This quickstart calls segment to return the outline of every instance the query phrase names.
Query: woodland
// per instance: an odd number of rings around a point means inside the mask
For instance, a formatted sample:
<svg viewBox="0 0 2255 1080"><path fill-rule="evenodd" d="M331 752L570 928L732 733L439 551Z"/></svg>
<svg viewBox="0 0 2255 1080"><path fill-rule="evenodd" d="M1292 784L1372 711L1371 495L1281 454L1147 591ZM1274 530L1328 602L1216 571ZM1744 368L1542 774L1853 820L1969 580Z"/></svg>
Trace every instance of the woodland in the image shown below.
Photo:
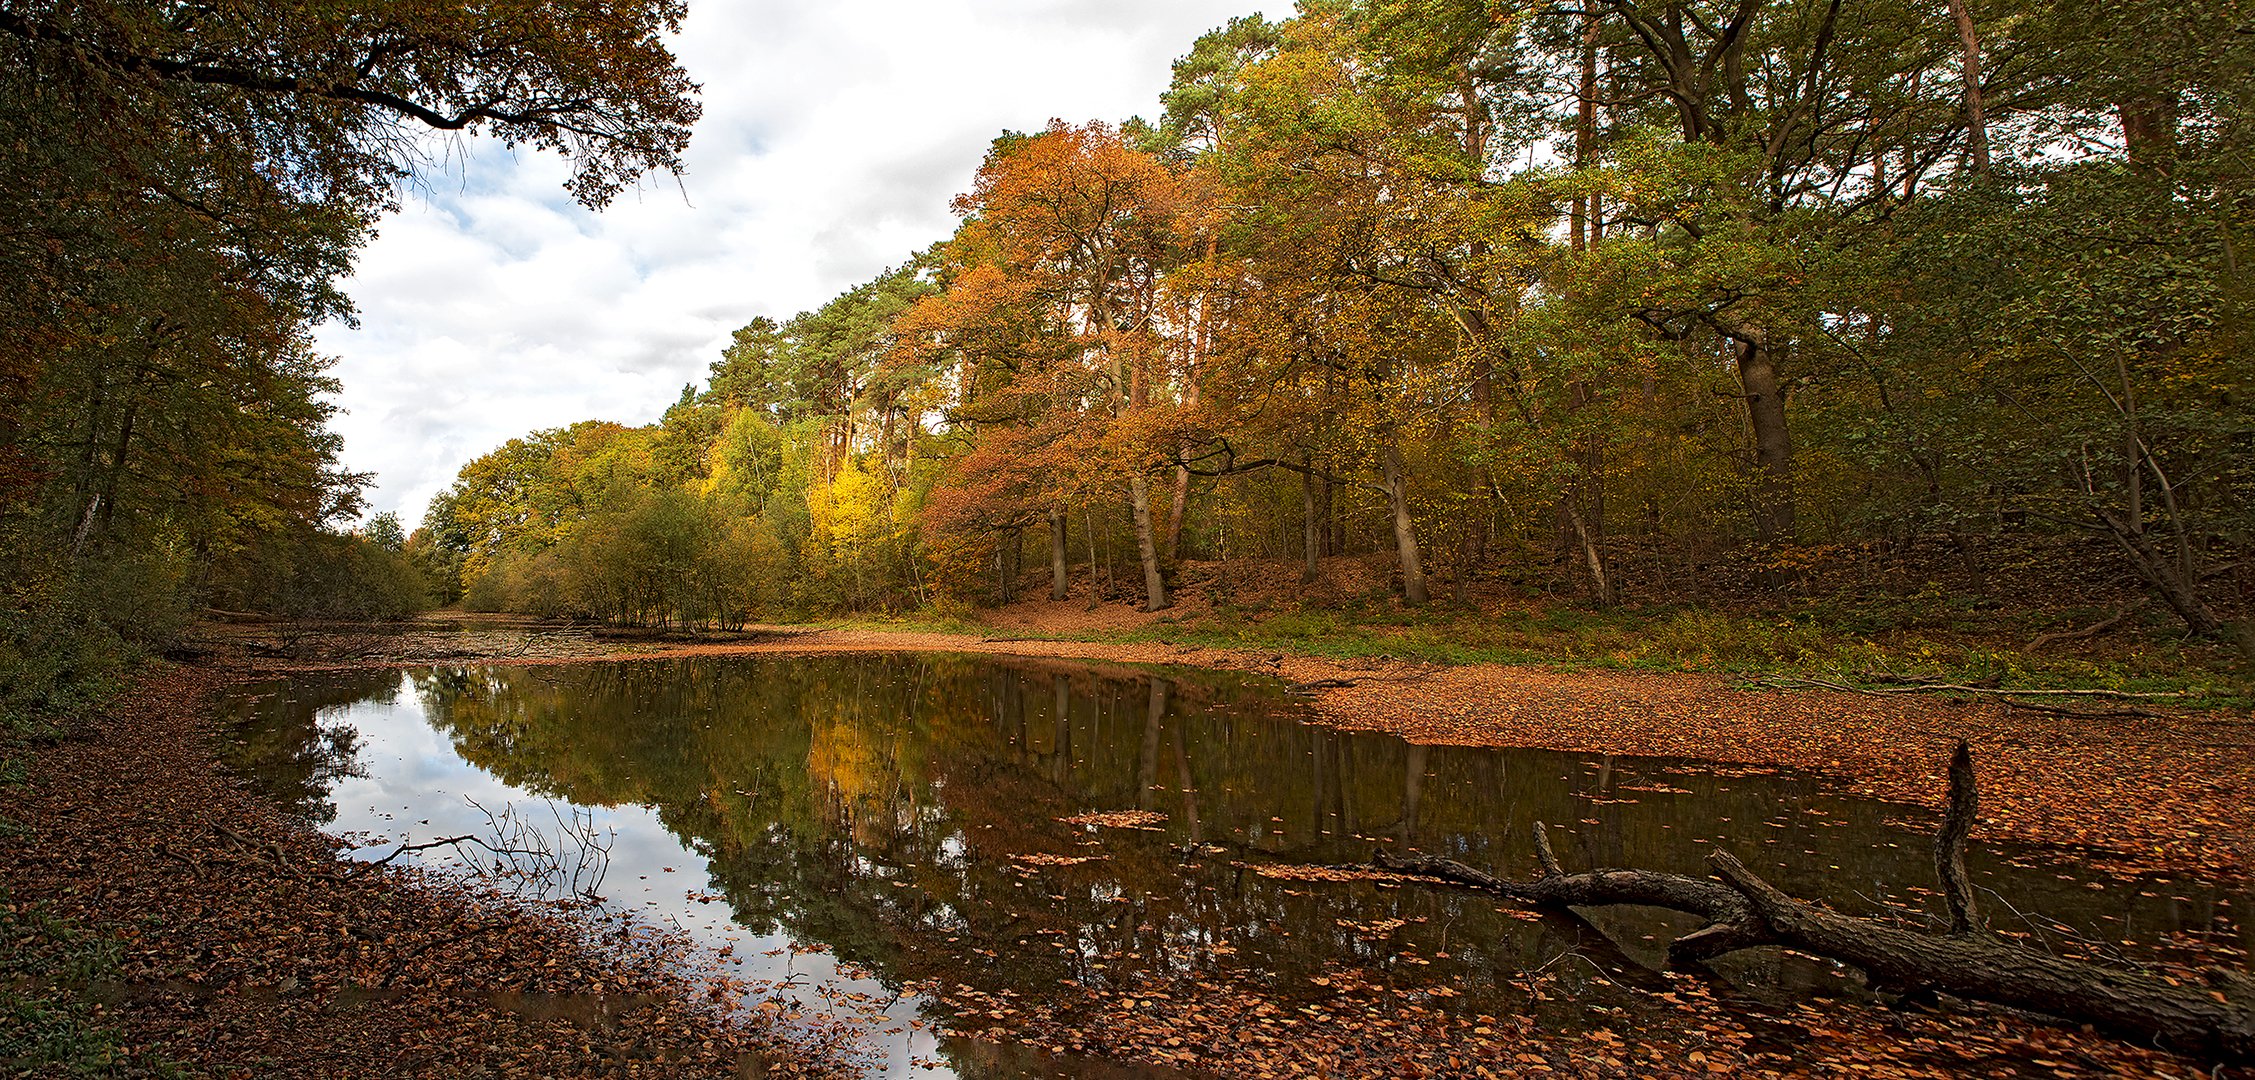
<svg viewBox="0 0 2255 1080"><path fill-rule="evenodd" d="M142 657L166 649L205 607L331 617L392 617L424 606L425 585L378 526L353 530L370 477L342 467L326 359L310 343L315 325L354 314L340 283L378 219L417 176L433 174L448 133L478 133L572 158L571 195L597 207L647 172L675 170L699 108L693 85L663 44L685 11L671 0L597 6L558 22L536 5L424 0L286 5L8 0L0 12L0 221L5 283L0 289L0 716L28 718L94 699Z"/></svg>
<svg viewBox="0 0 2255 1080"><path fill-rule="evenodd" d="M756 316L655 424L593 420L525 434L468 463L412 527L366 505L373 478L346 468L318 326L355 317L343 282L378 223L468 135L570 159L569 195L590 209L683 166L699 89L669 50L683 0L327 0L298 4L0 0L0 837L0 917L0 1071L99 1059L102 1075L169 1074L151 1046L287 1056L300 1022L432 1040L432 1072L464 1071L498 1043L554 1058L526 1075L621 1075L598 1040L524 1038L457 985L682 989L659 960L621 966L553 921L525 916L492 943L463 930L478 902L338 862L338 842L264 804L219 764L208 696L283 667L195 665L227 648L290 661L300 629L501 614L594 644L590 623L696 636L778 622L920 620L988 632L1012 605L1084 606L1099 637L1201 611L1222 627L1301 627L1294 659L1249 631L1215 662L1277 674L1374 626L1392 630L1363 665L1268 688L1287 697L1363 687L1414 704L1456 644L1539 615L1603 660L1790 667L1760 685L1684 674L1689 698L1800 689L1815 704L1761 737L1799 745L1888 693L2020 694L1980 708L1885 706L1903 759L1953 724L1931 894L1949 913L1931 932L1842 915L1785 894L1721 849L1688 874L1563 863L1532 821L1540 877L1520 881L1437 856L1287 868L1301 878L1468 893L1565 918L1592 906L1671 906L1701 927L1674 942L1686 967L1757 945L1831 958L1917 1008L1941 994L2076 1021L2043 1038L2122 1035L2206 1066L2255 1060L2255 985L2222 955L2201 984L2033 949L1989 928L1965 873L1968 833L1998 817L2081 820L2026 804L2025 712L2114 759L2040 789L2063 806L2133 768L2138 739L2223 766L2171 769L2139 806L2201 805L2195 833L2237 820L2244 716L2157 708L2243 703L2255 657L2255 435L2246 258L2255 208L2255 10L2244 0L1585 0L1305 0L1277 17L1243 16L1189 43L1151 117L1068 119L996 136L958 199L954 234L809 312ZM1942 610L1952 631L2056 645L2119 639L2136 660L2094 691L1817 669L1819 636L1877 640ZM363 959L399 945L400 1025L353 1020L315 994L360 987L358 968L300 969L312 938ZM646 1017L650 1076L674 1060L738 1061L733 1037L686 997ZM234 1040L161 997L250 952L258 1007ZM560 761L593 760L625 726L553 733ZM73 996L120 971L129 956L147 1000ZM138 1048L100 1043L109 1009L143 1009ZM1166 682L1150 674L1145 744L1155 764ZM1973 749L2003 768L1980 819ZM469 704L451 737L505 743ZM1728 720L1637 713L1637 732ZM1900 642L1855 654L1880 666L1916 660ZM795 742L753 764L799 771ZM2122 672L2176 676L2169 690L2123 683ZM719 812L721 796L688 784L695 813ZM1423 626L1428 656L1393 656ZM1422 785L1424 745L1399 770Z"/></svg>
<svg viewBox="0 0 2255 1080"><path fill-rule="evenodd" d="M956 234L810 312L754 320L656 425L590 421L520 437L465 466L404 546L440 598L483 609L692 628L862 612L961 612L1043 594L1169 609L1187 564L1294 567L1311 583L1340 555L1384 566L1376 608L1485 611L1536 595L1599 611L1731 593L1756 612L1792 611L1822 565L1910 563L1895 592L1934 588L1928 567L2087 567L2167 634L2212 644L2210 664L2255 661L2247 554L2255 495L2246 359L2250 21L2240 4L1771 2L1494 7L1436 0L1327 1L1214 29L1177 62L1158 116L1002 133L955 208Z"/></svg>

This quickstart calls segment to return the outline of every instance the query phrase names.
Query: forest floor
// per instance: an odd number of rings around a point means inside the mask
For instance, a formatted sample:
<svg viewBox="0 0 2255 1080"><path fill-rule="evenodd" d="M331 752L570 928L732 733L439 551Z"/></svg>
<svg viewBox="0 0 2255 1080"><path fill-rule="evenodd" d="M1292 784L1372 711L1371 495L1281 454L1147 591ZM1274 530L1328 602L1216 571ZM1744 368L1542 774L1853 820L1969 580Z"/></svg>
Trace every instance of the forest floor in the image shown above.
<svg viewBox="0 0 2255 1080"><path fill-rule="evenodd" d="M341 860L342 842L282 812L219 763L213 695L273 669L237 652L224 662L157 665L107 707L67 728L0 739L0 973L0 1077L625 1077L826 1075L837 1051L819 1032L793 1033L707 1010L673 962L685 944L644 924L511 902L400 870Z"/></svg>
<svg viewBox="0 0 2255 1080"><path fill-rule="evenodd" d="M244 622L205 625L168 664L99 716L37 744L0 745L6 844L0 844L0 987L0 1075L51 1075L40 1060L111 1062L107 1075L778 1075L821 1071L841 1050L714 1017L667 966L668 942L577 916L503 907L404 873L347 871L333 839L283 815L219 764L209 695L231 684L290 672L454 662L565 663L612 659L932 650L1251 670L1298 684L1318 721L1347 729L1389 731L1417 741L1669 756L1815 771L1858 793L1924 806L1938 805L1947 750L1960 737L1972 743L1982 776L1983 818L1976 839L2068 845L2125 873L2166 870L2237 882L2255 862L2255 714L2079 699L2070 716L1995 700L1781 688L1734 675L1421 660L1380 653L1338 656L1201 641L1114 604L1117 622L1093 620L1086 601L1063 601L1049 622L1024 607L992 615L984 632L888 627L757 627L723 641L612 634L505 618L444 614L385 628ZM2076 1075L2192 1075L2190 1063L2076 1032L1974 1013L1898 1017L1851 1009L1821 1019L1864 1050L1845 1053L1863 1075L1952 1075L1900 1066L1887 1040L1976 1047L1986 1065L1967 1074L2020 1075L2020 1060L2074 1060ZM1699 1075L1715 1062L1611 1060L1567 1049L1497 1065L1490 1076L1551 1071L1543 1062L1580 1061L1589 1075Z"/></svg>

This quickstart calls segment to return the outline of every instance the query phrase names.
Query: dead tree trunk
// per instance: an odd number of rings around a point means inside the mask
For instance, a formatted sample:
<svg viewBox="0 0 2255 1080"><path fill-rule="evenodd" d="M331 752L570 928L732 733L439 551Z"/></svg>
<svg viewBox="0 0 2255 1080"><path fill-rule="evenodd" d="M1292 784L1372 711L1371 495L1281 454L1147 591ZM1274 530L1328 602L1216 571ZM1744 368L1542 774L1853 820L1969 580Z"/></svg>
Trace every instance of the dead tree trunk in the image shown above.
<svg viewBox="0 0 2255 1080"><path fill-rule="evenodd" d="M2255 1063L2255 976L2215 967L2198 980L2169 980L2155 974L2060 957L2021 946L1982 927L1963 868L1963 848L1978 804L1969 750L1961 742L1951 762L1949 803L1937 841L1937 863L1953 929L1939 933L1839 913L1789 896L1760 878L1729 852L1716 849L1708 859L1720 881L1635 869L1606 869L1569 874L1559 865L1540 823L1534 829L1542 876L1527 882L1508 881L1446 858L1374 859L1375 868L1499 895L1532 906L1557 908L1627 904L1660 907L1700 916L1707 924L1668 946L1670 963L1683 966L1753 946L1780 946L1859 967L1875 989L1901 993L1939 993L2040 1013L2216 1062Z"/></svg>

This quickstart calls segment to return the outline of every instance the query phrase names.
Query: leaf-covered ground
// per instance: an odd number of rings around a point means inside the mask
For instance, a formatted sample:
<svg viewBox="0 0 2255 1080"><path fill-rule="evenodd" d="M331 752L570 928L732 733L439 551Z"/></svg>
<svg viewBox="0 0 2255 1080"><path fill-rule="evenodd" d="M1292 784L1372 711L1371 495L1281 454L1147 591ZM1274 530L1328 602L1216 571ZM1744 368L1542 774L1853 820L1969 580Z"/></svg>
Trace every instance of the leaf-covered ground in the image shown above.
<svg viewBox="0 0 2255 1080"><path fill-rule="evenodd" d="M452 1076L820 1075L832 1049L724 1018L705 1008L668 962L678 944L644 927L514 907L399 872L353 873L330 838L288 819L220 770L201 701L226 675L175 668L151 677L90 725L33 748L24 782L6 789L5 813L16 835L0 847L0 922L51 927L100 943L101 967L42 963L41 950L62 940L58 934L12 934L9 974L49 1011L74 1010L80 1032L95 1032L107 1074L239 1077ZM53 1062L0 1060L0 1076L52 1076Z"/></svg>

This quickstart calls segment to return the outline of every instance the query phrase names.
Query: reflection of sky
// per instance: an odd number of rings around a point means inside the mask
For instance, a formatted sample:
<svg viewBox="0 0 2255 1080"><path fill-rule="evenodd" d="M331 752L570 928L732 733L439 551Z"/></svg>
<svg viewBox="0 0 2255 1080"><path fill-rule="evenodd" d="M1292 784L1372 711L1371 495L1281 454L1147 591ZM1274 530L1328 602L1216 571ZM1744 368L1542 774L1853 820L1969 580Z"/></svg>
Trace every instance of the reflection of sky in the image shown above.
<svg viewBox="0 0 2255 1080"><path fill-rule="evenodd" d="M497 814L512 805L523 820L552 833L556 826L549 804L568 821L574 806L503 782L457 755L450 739L431 727L409 677L404 673L393 695L320 710L318 720L323 726L350 725L360 733L359 775L339 778L329 792L338 814L329 828L361 845L355 856L373 860L392 853L396 845L462 835L491 836L487 818L470 799ZM828 953L793 954L788 934L752 935L733 923L726 902L699 902L695 897L719 893L704 859L663 826L654 810L645 806L580 807L591 815L597 835L613 834L608 872L599 891L607 905L680 930L710 949L734 946L729 972L739 978L777 982L797 977L787 993L811 1012L827 1007L818 990L889 997L890 991L874 979L841 979ZM896 1002L887 1011L893 1031L870 1036L885 1065L877 1077L948 1077L951 1071L917 1068L911 1059L940 1056L928 1028L909 1028L908 1021L920 1017L913 998ZM450 847L403 855L429 866L461 865Z"/></svg>

